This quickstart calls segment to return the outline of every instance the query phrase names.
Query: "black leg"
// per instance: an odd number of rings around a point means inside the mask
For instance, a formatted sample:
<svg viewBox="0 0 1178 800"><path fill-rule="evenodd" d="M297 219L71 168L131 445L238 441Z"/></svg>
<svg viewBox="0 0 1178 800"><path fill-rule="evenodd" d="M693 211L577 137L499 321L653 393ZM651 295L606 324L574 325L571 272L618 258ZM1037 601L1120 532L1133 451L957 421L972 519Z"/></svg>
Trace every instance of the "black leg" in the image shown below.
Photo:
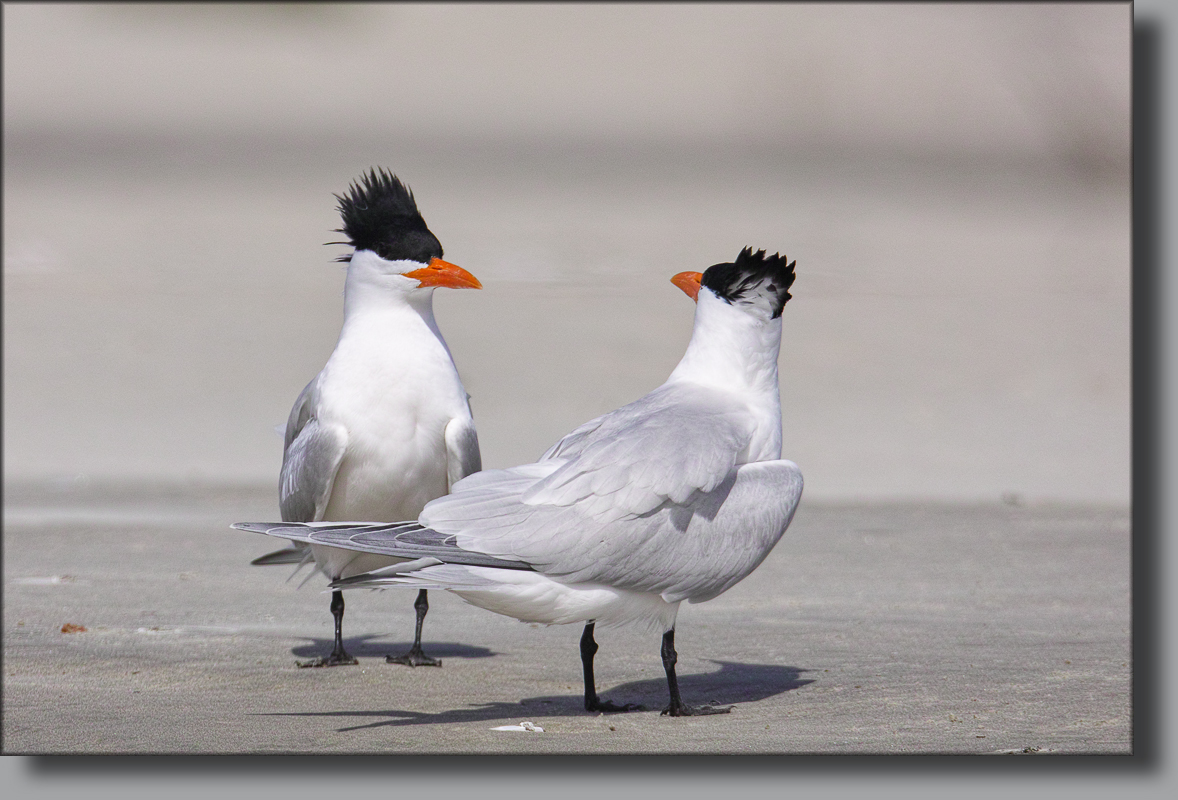
<svg viewBox="0 0 1178 800"><path fill-rule="evenodd" d="M636 704L627 704L623 706L619 706L609 701L604 701L599 698L596 692L593 670L593 659L598 647L593 635L595 623L591 621L586 624L580 642L580 649L583 666L585 690L585 707L587 711L607 713L645 710L643 706Z"/></svg>
<svg viewBox="0 0 1178 800"><path fill-rule="evenodd" d="M386 656L386 662L407 665L412 667L421 666L441 666L443 661L425 655L421 646L421 638L423 623L429 608L427 590L421 588L414 605L416 613L416 625L414 642L409 652L402 656Z"/></svg>
<svg viewBox="0 0 1178 800"><path fill-rule="evenodd" d="M333 651L329 656L303 662L295 662L300 667L325 667L343 665L355 665L359 662L344 650L342 635L342 622L345 605L342 590L337 590L333 592L330 608L334 618L335 628L335 642Z"/></svg>
<svg viewBox="0 0 1178 800"><path fill-rule="evenodd" d="M600 701L596 692L593 670L593 659L598 647L593 636L595 623L589 621L584 628L580 643L580 650L583 666L585 701L585 709L592 712L598 710Z"/></svg>
<svg viewBox="0 0 1178 800"><path fill-rule="evenodd" d="M720 714L730 712L732 706L722 707L703 706L697 707L691 707L683 704L680 696L675 669L677 661L677 654L674 647L674 627L664 633L661 650L661 655L667 678L670 697L670 705L663 711L661 715L680 716L686 716Z"/></svg>

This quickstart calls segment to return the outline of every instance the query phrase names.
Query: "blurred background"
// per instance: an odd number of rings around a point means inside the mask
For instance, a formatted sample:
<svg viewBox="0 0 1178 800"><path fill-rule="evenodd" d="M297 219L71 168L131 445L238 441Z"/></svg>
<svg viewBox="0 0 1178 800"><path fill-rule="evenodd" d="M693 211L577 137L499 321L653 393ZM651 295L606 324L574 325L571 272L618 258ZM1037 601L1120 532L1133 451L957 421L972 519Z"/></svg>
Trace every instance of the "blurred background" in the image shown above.
<svg viewBox="0 0 1178 800"><path fill-rule="evenodd" d="M72 485L111 482L277 485L282 425L297 394L331 354L342 317L343 266L334 196L371 165L386 166L407 181L448 258L481 278L484 291L437 291L434 309L470 393L486 467L531 461L571 428L659 386L676 363L690 335L693 306L668 280L673 273L732 259L746 244L796 257L798 278L784 316L781 376L785 456L801 464L809 498L1128 502L1130 497L1130 4L519 5L4 5L4 481Z"/></svg>

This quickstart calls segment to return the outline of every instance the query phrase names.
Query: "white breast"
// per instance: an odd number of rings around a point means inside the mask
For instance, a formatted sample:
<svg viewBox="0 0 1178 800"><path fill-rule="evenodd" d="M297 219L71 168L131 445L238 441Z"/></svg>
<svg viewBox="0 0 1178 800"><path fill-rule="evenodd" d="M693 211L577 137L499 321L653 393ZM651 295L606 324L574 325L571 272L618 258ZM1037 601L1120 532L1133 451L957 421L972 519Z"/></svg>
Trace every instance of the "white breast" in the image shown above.
<svg viewBox="0 0 1178 800"><path fill-rule="evenodd" d="M334 520L395 521L415 519L427 502L448 492L445 426L456 417L470 416L466 393L444 342L414 308L406 306L356 315L346 323L337 346L324 369L320 385L320 416L344 426L348 432L348 443L323 519Z"/></svg>

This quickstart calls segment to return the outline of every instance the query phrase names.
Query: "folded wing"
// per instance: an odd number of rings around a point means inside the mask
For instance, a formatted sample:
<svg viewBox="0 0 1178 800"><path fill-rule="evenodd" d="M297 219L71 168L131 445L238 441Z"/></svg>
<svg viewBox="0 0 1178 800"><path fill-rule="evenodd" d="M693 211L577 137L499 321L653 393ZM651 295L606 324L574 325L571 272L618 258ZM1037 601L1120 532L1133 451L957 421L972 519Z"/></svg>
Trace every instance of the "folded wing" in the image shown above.
<svg viewBox="0 0 1178 800"><path fill-rule="evenodd" d="M680 384L665 385L637 401L587 423L566 436L544 455L539 463L562 462L553 471L521 493L520 500L531 507L579 505L585 514L604 521L637 516L651 511L666 500L684 504L695 491L710 491L725 479L753 435L753 423L746 407L736 396L700 387ZM433 507L427 525L444 516L445 503Z"/></svg>
<svg viewBox="0 0 1178 800"><path fill-rule="evenodd" d="M419 519L424 526L454 537L459 548L529 564L536 570L568 582L602 582L622 588L690 595L700 588L700 576L715 569L715 559L744 563L767 544L740 530L746 524L768 531L774 544L788 522L801 490L801 476L790 462L765 462L789 467L776 469L735 464L753 434L749 411L732 395L695 386L666 385L638 401L587 423L564 438L537 463L505 470L486 470L457 483L451 494L428 504Z"/></svg>
<svg viewBox="0 0 1178 800"><path fill-rule="evenodd" d="M317 378L304 388L292 409L286 431L283 463L280 474L280 511L284 520L309 522L321 519L328 503L337 473L347 446L347 431L340 426L323 423L314 415L318 397Z"/></svg>

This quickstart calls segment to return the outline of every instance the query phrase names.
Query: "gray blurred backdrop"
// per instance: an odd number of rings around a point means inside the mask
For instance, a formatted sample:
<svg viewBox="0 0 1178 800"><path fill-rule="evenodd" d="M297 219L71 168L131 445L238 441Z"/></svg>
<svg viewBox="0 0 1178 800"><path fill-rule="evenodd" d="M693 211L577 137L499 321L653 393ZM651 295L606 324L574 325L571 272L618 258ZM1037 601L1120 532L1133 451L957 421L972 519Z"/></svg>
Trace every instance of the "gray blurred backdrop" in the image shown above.
<svg viewBox="0 0 1178 800"><path fill-rule="evenodd" d="M785 316L781 366L785 455L802 465L809 497L1052 500L1128 503L1130 495L1130 4L1023 5L193 5L4 5L4 468L6 481L278 483L282 424L295 397L331 353L342 317L342 270L334 195L369 166L384 165L409 183L449 259L478 275L485 290L436 293L436 313L472 399L487 467L531 461L568 429L657 387L679 358L691 330L692 304L667 281L673 273L732 259L745 244L796 257L798 278Z"/></svg>

